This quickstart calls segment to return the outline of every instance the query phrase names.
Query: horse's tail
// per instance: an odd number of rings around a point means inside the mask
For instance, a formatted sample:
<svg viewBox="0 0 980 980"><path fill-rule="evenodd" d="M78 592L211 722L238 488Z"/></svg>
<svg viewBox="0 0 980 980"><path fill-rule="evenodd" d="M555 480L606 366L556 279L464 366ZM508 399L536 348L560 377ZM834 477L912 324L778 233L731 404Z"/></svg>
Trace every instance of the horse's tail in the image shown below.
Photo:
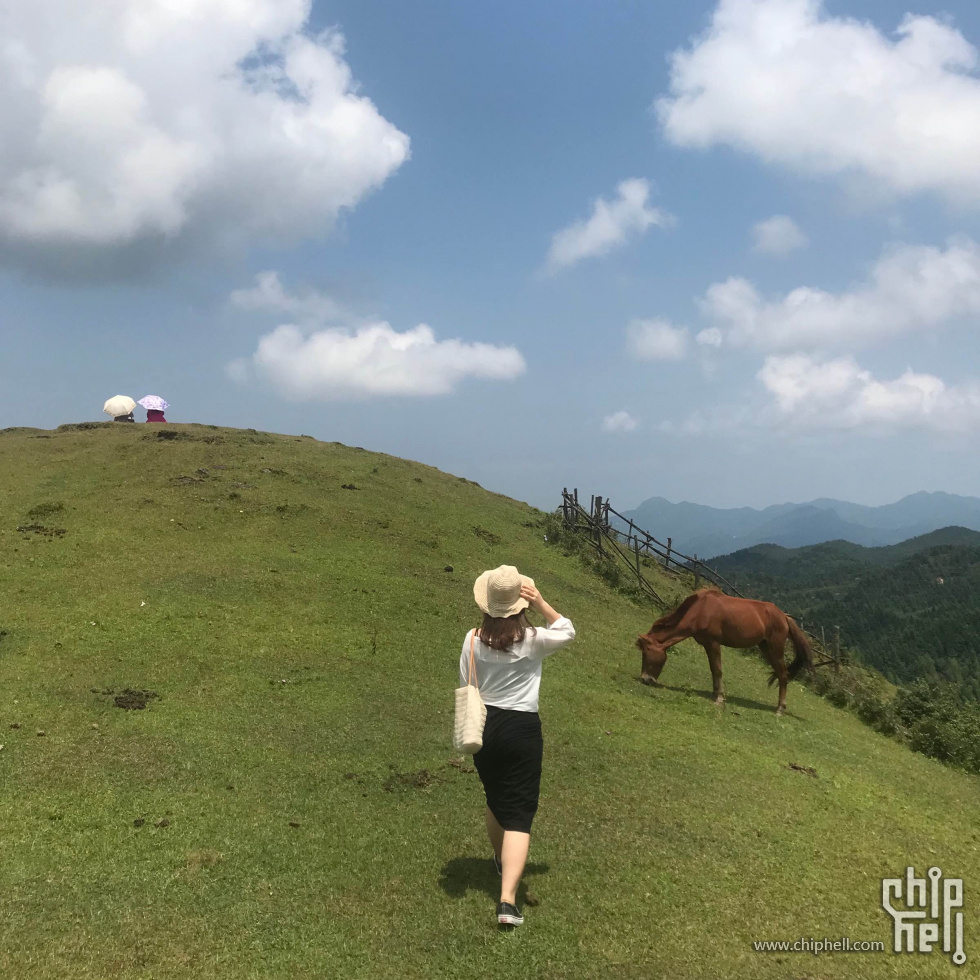
<svg viewBox="0 0 980 980"><path fill-rule="evenodd" d="M794 619L785 613L786 617L789 638L792 642L795 654L794 659L789 665L787 671L788 679L792 680L804 669L809 671L813 666L811 646L805 635L796 623ZM768 681L769 687L777 681L777 674L774 668Z"/></svg>
<svg viewBox="0 0 980 980"><path fill-rule="evenodd" d="M803 668L808 671L813 668L812 650L808 639L792 617L787 615L787 623L789 631L789 637L793 645L795 653L794 659L788 668L788 679L794 679Z"/></svg>

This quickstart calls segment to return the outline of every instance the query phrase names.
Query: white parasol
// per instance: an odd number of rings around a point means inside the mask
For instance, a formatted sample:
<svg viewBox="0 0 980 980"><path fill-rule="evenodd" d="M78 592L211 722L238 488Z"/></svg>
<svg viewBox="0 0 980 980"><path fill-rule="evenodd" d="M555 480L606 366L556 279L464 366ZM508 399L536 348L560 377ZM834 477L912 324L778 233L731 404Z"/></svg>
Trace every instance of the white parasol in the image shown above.
<svg viewBox="0 0 980 980"><path fill-rule="evenodd" d="M139 400L138 404L147 410L164 411L169 407L169 403L161 397L157 395L147 395Z"/></svg>
<svg viewBox="0 0 980 980"><path fill-rule="evenodd" d="M103 411L114 418L130 414L136 406L136 402L128 396L120 395L116 395L105 402Z"/></svg>

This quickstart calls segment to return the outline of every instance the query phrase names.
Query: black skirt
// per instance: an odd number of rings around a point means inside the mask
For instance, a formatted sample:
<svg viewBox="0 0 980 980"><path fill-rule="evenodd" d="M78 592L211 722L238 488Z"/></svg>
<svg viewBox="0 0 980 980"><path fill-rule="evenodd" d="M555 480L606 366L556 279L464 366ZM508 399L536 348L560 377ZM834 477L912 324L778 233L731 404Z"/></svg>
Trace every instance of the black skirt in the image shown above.
<svg viewBox="0 0 980 980"><path fill-rule="evenodd" d="M543 751L543 742L539 713L506 709L487 704L487 715L482 749L472 757L484 788L488 807L503 830L530 832L531 824L538 807Z"/></svg>

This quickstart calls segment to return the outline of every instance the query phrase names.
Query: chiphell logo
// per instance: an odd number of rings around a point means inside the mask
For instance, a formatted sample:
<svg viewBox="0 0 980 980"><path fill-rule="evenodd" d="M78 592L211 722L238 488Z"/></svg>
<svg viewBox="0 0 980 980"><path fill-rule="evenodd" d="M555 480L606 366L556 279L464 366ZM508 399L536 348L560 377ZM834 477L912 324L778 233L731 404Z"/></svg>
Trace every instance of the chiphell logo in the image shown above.
<svg viewBox="0 0 980 980"><path fill-rule="evenodd" d="M963 944L963 912L959 911L963 906L963 879L943 878L941 869L937 867L929 868L928 879L915 877L914 868L908 866L905 878L887 878L882 880L882 907L894 920L894 952L909 952L931 953L940 941L944 952L951 953L951 962L959 967L966 962ZM901 903L905 908L895 908L894 902Z"/></svg>

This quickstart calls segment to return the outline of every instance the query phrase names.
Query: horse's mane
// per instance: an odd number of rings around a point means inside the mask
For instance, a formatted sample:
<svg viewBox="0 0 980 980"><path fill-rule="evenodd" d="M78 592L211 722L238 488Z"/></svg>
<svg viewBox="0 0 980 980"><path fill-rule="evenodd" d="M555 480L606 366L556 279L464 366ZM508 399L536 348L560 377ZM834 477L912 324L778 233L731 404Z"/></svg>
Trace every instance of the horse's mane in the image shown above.
<svg viewBox="0 0 980 980"><path fill-rule="evenodd" d="M688 596L679 606L656 621L651 628L662 627L672 627L676 625L687 612L693 604L697 602L701 598L703 589Z"/></svg>

